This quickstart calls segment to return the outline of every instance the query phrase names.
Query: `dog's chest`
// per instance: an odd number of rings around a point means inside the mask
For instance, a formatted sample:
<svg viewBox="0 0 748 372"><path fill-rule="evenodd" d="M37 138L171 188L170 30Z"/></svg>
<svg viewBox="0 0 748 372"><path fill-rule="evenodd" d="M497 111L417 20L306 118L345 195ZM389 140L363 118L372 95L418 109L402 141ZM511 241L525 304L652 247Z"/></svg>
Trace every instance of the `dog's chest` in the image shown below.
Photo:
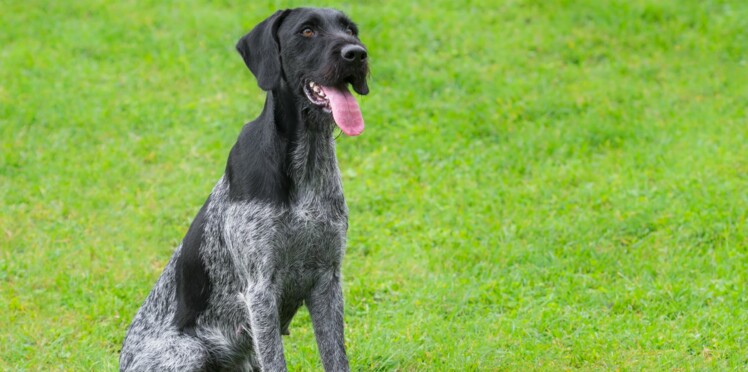
<svg viewBox="0 0 748 372"><path fill-rule="evenodd" d="M277 268L276 279L280 279L281 310L281 321L285 324L290 318L322 274L339 269L344 254L347 225L347 212L341 195L340 199L319 201L311 200L291 205L285 218L283 230L278 232L283 235L282 244L276 247Z"/></svg>
<svg viewBox="0 0 748 372"><path fill-rule="evenodd" d="M347 227L347 209L342 195L328 196L315 195L302 196L290 205L285 224L286 242L289 262L287 266L301 266L314 269L316 265L338 265L342 256L345 243L345 238Z"/></svg>
<svg viewBox="0 0 748 372"><path fill-rule="evenodd" d="M343 252L347 227L347 208L344 199L340 174L334 154L334 141L324 138L310 138L303 142L307 146L299 146L294 154L296 167L292 171L295 187L290 200L284 224L288 239L287 243L290 254L291 265L339 265Z"/></svg>

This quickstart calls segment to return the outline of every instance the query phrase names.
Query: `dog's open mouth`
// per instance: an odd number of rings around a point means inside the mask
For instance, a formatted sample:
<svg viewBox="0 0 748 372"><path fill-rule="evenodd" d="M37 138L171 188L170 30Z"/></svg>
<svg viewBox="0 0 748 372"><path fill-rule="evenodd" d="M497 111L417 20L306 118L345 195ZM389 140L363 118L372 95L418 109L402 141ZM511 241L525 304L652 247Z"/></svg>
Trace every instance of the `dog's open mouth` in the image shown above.
<svg viewBox="0 0 748 372"><path fill-rule="evenodd" d="M364 127L364 123L360 108L356 100L345 85L341 85L336 87L324 86L311 81L303 85L305 94L311 103L321 108L324 112L331 113L335 122L347 136L356 136L363 132Z"/></svg>
<svg viewBox="0 0 748 372"><path fill-rule="evenodd" d="M329 105L329 100L320 85L310 80L304 87L304 91L309 101L316 105L320 107L325 111L329 113L332 111Z"/></svg>

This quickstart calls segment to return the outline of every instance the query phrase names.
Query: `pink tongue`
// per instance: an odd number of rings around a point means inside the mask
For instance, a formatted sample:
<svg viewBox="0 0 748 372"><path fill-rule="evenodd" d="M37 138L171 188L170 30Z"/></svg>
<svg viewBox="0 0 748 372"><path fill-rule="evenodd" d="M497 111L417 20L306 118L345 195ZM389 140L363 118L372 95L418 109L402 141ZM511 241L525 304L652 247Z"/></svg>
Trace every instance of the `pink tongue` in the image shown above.
<svg viewBox="0 0 748 372"><path fill-rule="evenodd" d="M347 136L356 136L362 133L364 129L364 123L360 108L356 100L346 87L338 88L334 87L322 86L322 88L329 101L330 108L332 109L333 118L336 123Z"/></svg>

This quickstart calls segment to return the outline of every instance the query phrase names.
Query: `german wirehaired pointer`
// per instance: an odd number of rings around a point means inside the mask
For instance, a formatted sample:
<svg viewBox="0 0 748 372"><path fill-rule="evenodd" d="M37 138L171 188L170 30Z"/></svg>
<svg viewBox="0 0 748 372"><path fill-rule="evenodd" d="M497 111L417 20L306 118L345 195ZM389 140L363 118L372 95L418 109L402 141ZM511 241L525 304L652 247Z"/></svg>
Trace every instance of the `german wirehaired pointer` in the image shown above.
<svg viewBox="0 0 748 372"><path fill-rule="evenodd" d="M341 12L329 9L300 8L276 12L239 40L236 47L267 96L263 111L257 119L245 125L229 155L224 175L217 183L130 326L121 349L120 370L136 371L286 370L281 334L286 334L292 318L303 303L309 310L322 362L326 371L345 371L349 369L344 343L343 301L341 287L341 262L345 249L348 213L335 154L334 125L353 137L363 132L364 124L358 104L347 88L349 83L358 94L367 95L367 51L359 39L356 25Z"/></svg>

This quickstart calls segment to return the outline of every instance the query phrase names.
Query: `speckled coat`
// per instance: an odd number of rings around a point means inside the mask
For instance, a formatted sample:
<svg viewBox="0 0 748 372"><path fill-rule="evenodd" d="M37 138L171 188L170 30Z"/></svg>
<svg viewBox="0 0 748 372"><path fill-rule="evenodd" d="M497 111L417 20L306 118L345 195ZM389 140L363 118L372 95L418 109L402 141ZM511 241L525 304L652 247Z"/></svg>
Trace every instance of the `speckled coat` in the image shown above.
<svg viewBox="0 0 748 372"><path fill-rule="evenodd" d="M356 27L340 12L328 9L292 9L278 12L261 23L239 42L237 47L268 96L262 114L244 127L229 156L225 174L218 182L128 329L121 352L119 369L128 371L255 370L282 371L286 369L281 334L288 334L290 321L300 306L306 305L309 310L323 365L327 371L347 371L348 367L343 334L343 303L341 283L341 264L345 249L348 213L335 154L334 123L330 114L304 98L302 85L313 79L323 85L339 85L349 81L360 94L367 94L365 62L340 66L334 57L344 45L362 45L352 30ZM329 37L301 40L297 32L311 21Z"/></svg>

